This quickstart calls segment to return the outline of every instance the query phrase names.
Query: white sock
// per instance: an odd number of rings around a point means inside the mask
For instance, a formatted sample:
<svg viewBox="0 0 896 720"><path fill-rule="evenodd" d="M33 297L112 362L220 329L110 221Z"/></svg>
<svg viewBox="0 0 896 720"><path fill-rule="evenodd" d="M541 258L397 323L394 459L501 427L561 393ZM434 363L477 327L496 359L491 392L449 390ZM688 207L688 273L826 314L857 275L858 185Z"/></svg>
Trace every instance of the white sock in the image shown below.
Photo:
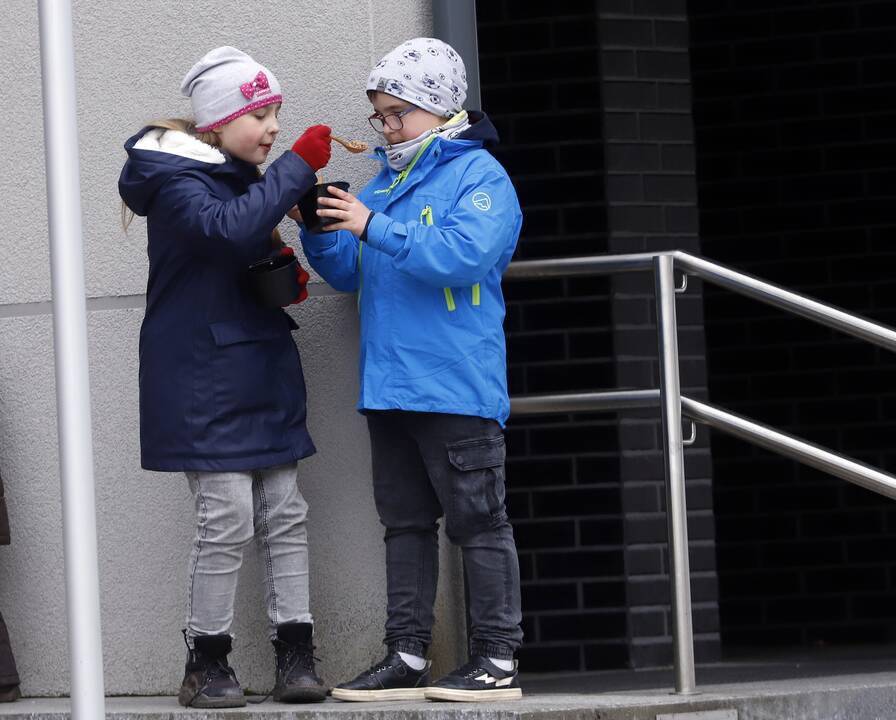
<svg viewBox="0 0 896 720"><path fill-rule="evenodd" d="M420 671L425 667L426 663L425 658L399 651L398 653L402 660L415 671Z"/></svg>
<svg viewBox="0 0 896 720"><path fill-rule="evenodd" d="M498 659L489 657L488 660L502 670L507 672L512 671L514 667L513 660L502 659Z"/></svg>

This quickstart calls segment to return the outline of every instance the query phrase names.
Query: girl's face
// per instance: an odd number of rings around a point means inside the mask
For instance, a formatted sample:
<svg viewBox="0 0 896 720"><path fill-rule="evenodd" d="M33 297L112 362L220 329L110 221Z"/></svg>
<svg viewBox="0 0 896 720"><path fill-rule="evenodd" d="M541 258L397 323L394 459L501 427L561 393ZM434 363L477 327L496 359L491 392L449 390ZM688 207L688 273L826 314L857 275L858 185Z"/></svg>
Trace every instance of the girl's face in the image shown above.
<svg viewBox="0 0 896 720"><path fill-rule="evenodd" d="M376 90L371 99L374 111L382 117L399 113L413 107L414 109L401 117L400 120L402 127L396 131L387 124L382 132L387 144L392 145L416 138L424 132L446 122L446 118L430 113L399 98ZM395 118L389 117L385 122L395 124Z"/></svg>
<svg viewBox="0 0 896 720"><path fill-rule="evenodd" d="M278 119L280 104L274 103L245 114L213 131L218 135L220 147L231 155L249 163L257 165L263 163L267 158L273 143L280 130Z"/></svg>

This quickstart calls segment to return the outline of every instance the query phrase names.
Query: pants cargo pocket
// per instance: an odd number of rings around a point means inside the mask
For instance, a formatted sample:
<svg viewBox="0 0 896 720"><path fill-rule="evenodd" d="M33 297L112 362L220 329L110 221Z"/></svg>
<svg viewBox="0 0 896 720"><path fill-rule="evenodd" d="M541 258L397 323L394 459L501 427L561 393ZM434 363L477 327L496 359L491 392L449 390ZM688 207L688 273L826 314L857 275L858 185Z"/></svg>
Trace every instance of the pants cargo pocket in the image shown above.
<svg viewBox="0 0 896 720"><path fill-rule="evenodd" d="M446 509L446 533L454 540L465 538L506 521L504 464L505 458L505 441L503 435L465 440L447 444L446 448L451 469L451 507Z"/></svg>

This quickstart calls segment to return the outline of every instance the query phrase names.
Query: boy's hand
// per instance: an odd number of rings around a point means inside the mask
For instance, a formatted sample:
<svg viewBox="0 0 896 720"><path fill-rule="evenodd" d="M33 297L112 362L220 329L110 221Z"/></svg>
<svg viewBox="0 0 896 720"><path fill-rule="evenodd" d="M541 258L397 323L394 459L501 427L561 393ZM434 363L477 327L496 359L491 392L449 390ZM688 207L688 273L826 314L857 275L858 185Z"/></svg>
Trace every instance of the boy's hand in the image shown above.
<svg viewBox="0 0 896 720"><path fill-rule="evenodd" d="M287 216L299 223L304 223L303 219L297 205L295 205L287 212Z"/></svg>
<svg viewBox="0 0 896 720"><path fill-rule="evenodd" d="M318 204L323 207L317 211L318 216L335 218L337 222L326 226L323 231L328 232L340 230L347 230L359 238L364 231L371 211L353 195L334 186L330 185L326 188L333 198L323 197L318 198Z"/></svg>

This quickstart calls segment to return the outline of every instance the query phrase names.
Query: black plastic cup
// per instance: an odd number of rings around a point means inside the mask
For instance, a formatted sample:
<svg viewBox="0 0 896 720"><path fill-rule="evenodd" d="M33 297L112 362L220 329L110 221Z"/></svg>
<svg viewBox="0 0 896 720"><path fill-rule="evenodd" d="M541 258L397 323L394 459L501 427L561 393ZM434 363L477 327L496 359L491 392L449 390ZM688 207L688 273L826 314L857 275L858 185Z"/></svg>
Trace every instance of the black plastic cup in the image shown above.
<svg viewBox="0 0 896 720"><path fill-rule="evenodd" d="M266 307L283 307L288 305L298 298L300 291L297 268L297 258L293 255L277 255L254 263L248 267L248 276L250 285L258 301Z"/></svg>
<svg viewBox="0 0 896 720"><path fill-rule="evenodd" d="M333 197L327 190L327 186L334 186L347 192L350 183L342 181L337 181L318 184L313 187L297 202L306 230L311 233L325 232L325 226L338 222L336 218L318 216L316 211L324 206L318 206L318 197Z"/></svg>

